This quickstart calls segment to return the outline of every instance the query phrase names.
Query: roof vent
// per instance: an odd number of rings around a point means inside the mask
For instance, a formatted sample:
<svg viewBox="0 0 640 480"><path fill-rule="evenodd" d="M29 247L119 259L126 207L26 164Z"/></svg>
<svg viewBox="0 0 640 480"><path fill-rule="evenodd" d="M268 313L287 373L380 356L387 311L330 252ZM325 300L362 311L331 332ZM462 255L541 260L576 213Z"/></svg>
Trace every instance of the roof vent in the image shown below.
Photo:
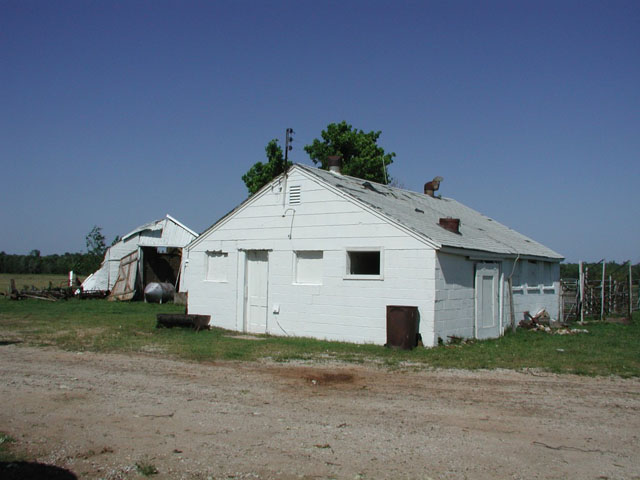
<svg viewBox="0 0 640 480"><path fill-rule="evenodd" d="M432 181L425 183L424 188L424 193L429 196L434 197L434 192L438 190L440 182L443 181L443 177L439 176L436 176Z"/></svg>
<svg viewBox="0 0 640 480"><path fill-rule="evenodd" d="M342 156L336 155L334 156L328 156L328 165L329 171L337 174L341 174L342 162Z"/></svg>
<svg viewBox="0 0 640 480"><path fill-rule="evenodd" d="M453 233L460 234L459 228L460 224L460 219L456 218L446 217L448 218L439 218L439 225L443 228Z"/></svg>

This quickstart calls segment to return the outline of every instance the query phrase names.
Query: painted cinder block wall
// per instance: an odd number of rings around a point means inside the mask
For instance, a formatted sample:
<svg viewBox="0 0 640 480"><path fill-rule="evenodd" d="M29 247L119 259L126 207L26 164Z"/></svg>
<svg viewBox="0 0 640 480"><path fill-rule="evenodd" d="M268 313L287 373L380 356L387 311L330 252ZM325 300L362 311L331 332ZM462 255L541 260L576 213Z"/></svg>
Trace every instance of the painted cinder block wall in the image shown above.
<svg viewBox="0 0 640 480"><path fill-rule="evenodd" d="M241 208L188 248L183 274L186 281L183 288L189 291L189 313L212 315L212 325L239 331L244 329L244 282L246 250L268 250L268 304L267 333L278 335L310 336L323 339L382 344L386 343L386 305L417 305L420 315L420 332L426 344L433 344L434 334L433 316L435 297L435 251L421 241L377 215L364 209L314 181L298 173L287 178L288 185L300 186L301 202L293 207L283 195L286 185L277 185L259 193L246 208ZM352 249L380 249L382 276L375 279L351 279L347 274L347 250ZM295 251L323 251L321 285L303 285L295 283ZM224 281L205 280L207 251L227 253L227 275Z"/></svg>
<svg viewBox="0 0 640 480"><path fill-rule="evenodd" d="M475 338L475 269L479 262L466 257L438 252L436 257L435 288L435 336L446 343L450 337ZM559 299L559 264L555 262L546 262L538 260L534 263L519 259L514 270L514 260L493 260L499 266L500 290L502 298L500 316L502 333L510 327L510 307L508 293L508 276L513 275L513 294L514 316L517 325L524 317L524 312L528 311L533 315L541 309L546 309L552 319L558 319Z"/></svg>
<svg viewBox="0 0 640 480"><path fill-rule="evenodd" d="M473 338L475 334L475 262L468 260L465 257L438 252L435 268L435 320L435 342L439 338L446 343L449 336L455 336L463 338Z"/></svg>
<svg viewBox="0 0 640 480"><path fill-rule="evenodd" d="M436 345L440 337L446 342L449 336L471 338L475 337L475 269L478 262L466 256L437 251L412 232L393 224L376 212L362 207L345 196L296 170L285 181L281 180L263 190L188 246L182 272L182 289L189 292L189 313L212 315L212 325L238 331L246 330L244 300L246 252L252 250L268 250L268 288L266 333L277 335L309 336L323 339L382 344L386 342L386 305L417 305L420 317L419 331L426 346ZM536 267L523 267L525 260L519 259L514 270L514 308L517 323L525 310L534 313L544 306L553 318L557 318L559 265L554 262L538 262ZM352 279L347 274L347 251L352 248L380 249L383 275L375 279ZM321 284L297 284L295 280L296 251L322 251ZM493 262L499 265L501 331L509 326L509 306L506 281L513 268L513 260L505 260L494 254ZM207 280L207 252L219 252L224 255L224 275L214 280ZM300 203L291 206L288 195L291 186L300 187ZM556 281L546 285L539 271Z"/></svg>

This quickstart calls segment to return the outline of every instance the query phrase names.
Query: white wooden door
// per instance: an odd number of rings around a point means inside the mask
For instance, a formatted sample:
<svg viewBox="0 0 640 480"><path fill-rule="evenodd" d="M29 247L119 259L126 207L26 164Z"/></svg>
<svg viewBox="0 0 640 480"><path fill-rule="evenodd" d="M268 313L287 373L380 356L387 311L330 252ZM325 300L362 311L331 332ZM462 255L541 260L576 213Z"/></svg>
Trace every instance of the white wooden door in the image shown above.
<svg viewBox="0 0 640 480"><path fill-rule="evenodd" d="M497 264L489 263L476 264L475 288L476 339L497 338L500 334L499 309L499 270Z"/></svg>
<svg viewBox="0 0 640 480"><path fill-rule="evenodd" d="M266 333L267 325L267 308L268 286L268 251L247 251L247 258L245 282L245 322L247 332L256 333Z"/></svg>

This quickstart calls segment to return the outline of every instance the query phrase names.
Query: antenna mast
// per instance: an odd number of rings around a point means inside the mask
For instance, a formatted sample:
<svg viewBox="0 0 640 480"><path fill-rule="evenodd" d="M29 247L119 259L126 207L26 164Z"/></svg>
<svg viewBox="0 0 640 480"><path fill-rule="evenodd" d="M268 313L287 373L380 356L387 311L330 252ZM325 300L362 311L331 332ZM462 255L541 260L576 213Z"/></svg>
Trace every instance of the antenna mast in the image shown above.
<svg viewBox="0 0 640 480"><path fill-rule="evenodd" d="M292 136L294 132L292 128L288 128L286 129L285 140L285 151L284 164L282 169L282 173L286 173L285 172L288 166L288 155L289 151L293 148L291 144L293 140Z"/></svg>

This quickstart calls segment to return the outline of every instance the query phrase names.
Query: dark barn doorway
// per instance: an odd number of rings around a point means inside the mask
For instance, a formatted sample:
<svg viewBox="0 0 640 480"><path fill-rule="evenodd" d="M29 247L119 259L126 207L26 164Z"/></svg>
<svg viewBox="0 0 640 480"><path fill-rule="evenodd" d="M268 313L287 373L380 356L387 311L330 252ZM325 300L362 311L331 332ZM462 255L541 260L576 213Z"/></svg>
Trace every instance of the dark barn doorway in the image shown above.
<svg viewBox="0 0 640 480"><path fill-rule="evenodd" d="M168 283L175 285L178 277L181 261L181 249L170 247L142 247L143 258L142 279L143 289L151 282Z"/></svg>

